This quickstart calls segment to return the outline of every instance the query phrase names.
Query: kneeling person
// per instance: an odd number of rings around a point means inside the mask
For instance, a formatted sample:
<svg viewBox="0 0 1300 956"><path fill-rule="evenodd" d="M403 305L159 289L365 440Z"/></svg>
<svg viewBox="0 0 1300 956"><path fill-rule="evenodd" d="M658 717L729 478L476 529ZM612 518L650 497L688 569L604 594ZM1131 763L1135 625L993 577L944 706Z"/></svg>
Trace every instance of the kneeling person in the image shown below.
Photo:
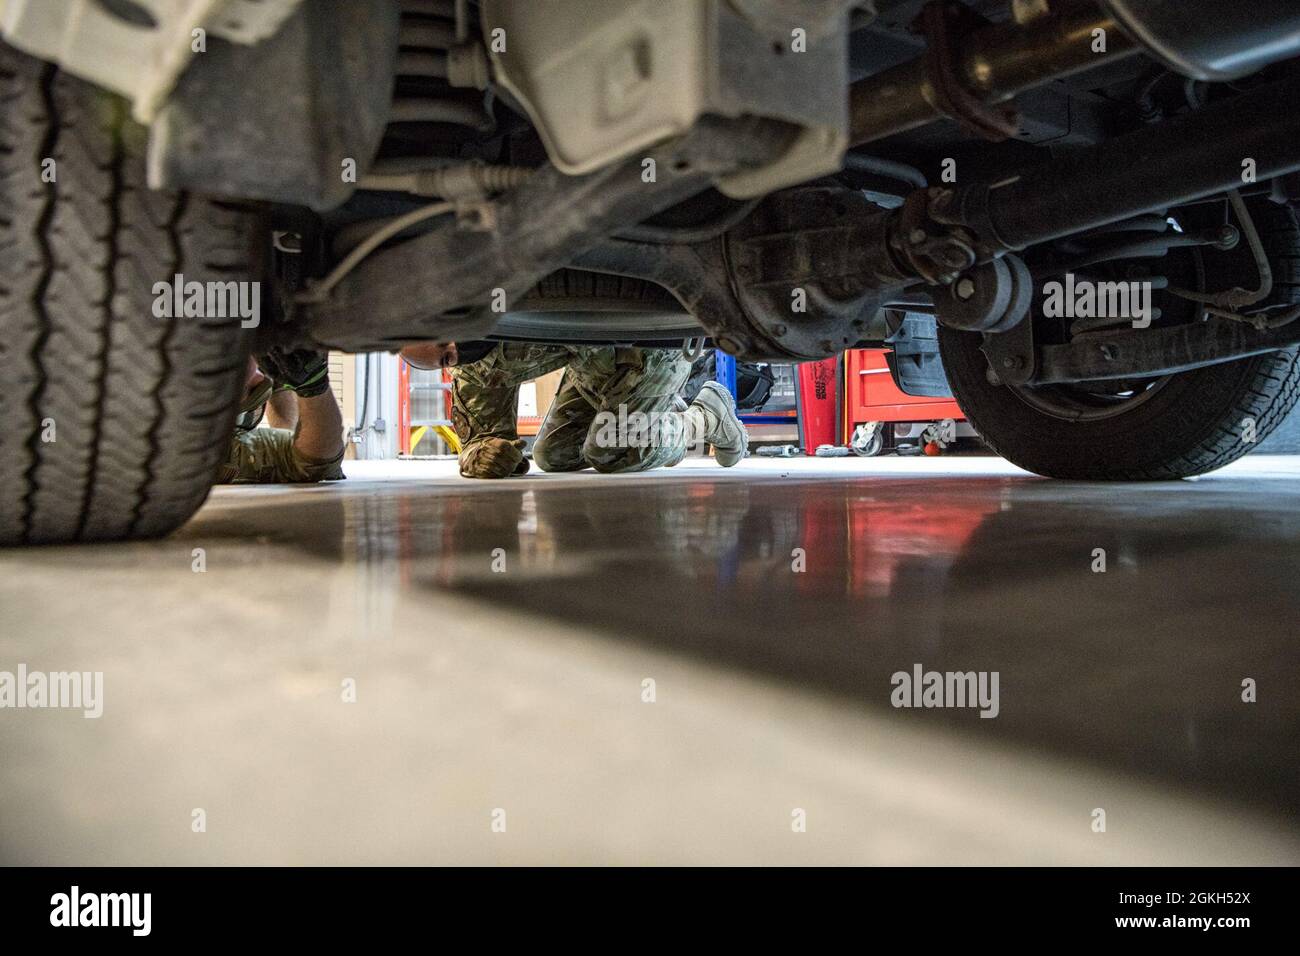
<svg viewBox="0 0 1300 956"><path fill-rule="evenodd" d="M518 392L521 384L560 368L566 368L558 391L533 446L533 458L544 472L561 472L592 468L602 473L636 472L676 465L684 458L690 436L713 444L717 462L727 468L746 456L748 437L729 392L718 383L707 383L689 407L679 395L690 373L691 364L676 351L605 347L571 347L504 343L494 346L484 357L453 370L452 417L461 444L460 471L467 478L500 478L524 474L529 469L517 431ZM455 346L410 346L401 354L418 367L450 366L456 363ZM619 424L656 422L652 428L619 428Z"/></svg>

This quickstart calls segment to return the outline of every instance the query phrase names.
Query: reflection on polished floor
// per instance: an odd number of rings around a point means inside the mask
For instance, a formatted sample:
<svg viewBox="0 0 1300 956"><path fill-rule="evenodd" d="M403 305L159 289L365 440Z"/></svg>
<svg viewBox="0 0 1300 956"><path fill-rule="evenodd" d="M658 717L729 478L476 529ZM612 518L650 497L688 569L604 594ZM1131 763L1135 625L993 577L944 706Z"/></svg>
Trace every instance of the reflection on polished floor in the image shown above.
<svg viewBox="0 0 1300 956"><path fill-rule="evenodd" d="M0 553L0 669L103 671L104 716L53 710L0 710L0 863L1300 863L1297 675L1300 670L1300 462L1256 457L1196 482L1103 486L1041 481L992 459L748 461L728 473L703 460L645 476L539 475L492 484L459 480L451 463L357 463L339 486L221 489L179 534L156 544ZM999 716L982 720L975 709L893 709L891 674L914 669L999 673ZM1257 702L1242 702L1244 679L1256 681Z"/></svg>

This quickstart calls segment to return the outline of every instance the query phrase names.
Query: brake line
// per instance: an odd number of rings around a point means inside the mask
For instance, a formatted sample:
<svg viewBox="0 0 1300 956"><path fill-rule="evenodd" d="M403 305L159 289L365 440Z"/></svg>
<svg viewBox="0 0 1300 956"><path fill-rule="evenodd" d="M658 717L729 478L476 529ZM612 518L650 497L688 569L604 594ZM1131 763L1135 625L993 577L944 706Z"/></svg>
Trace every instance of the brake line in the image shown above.
<svg viewBox="0 0 1300 956"><path fill-rule="evenodd" d="M1228 194L1229 201L1241 224L1254 257L1260 278L1260 288L1253 292L1238 288L1221 293L1209 294L1172 287L1168 289L1170 293L1205 306L1205 312L1216 317L1249 324L1259 331L1275 330L1300 319L1300 304L1270 317L1262 314L1249 316L1233 310L1258 303L1269 296L1273 289L1273 273L1264 248L1253 220L1238 191L1232 189Z"/></svg>
<svg viewBox="0 0 1300 956"><path fill-rule="evenodd" d="M1267 255L1252 217L1237 190L1230 190L1226 195L1240 223L1254 257L1260 280L1260 288L1253 291L1237 288L1217 293L1205 293L1171 286L1167 291L1181 298L1214 307L1206 310L1212 312L1231 311L1255 304L1267 298L1273 290L1273 274ZM1253 320L1240 316L1234 316L1248 322Z"/></svg>

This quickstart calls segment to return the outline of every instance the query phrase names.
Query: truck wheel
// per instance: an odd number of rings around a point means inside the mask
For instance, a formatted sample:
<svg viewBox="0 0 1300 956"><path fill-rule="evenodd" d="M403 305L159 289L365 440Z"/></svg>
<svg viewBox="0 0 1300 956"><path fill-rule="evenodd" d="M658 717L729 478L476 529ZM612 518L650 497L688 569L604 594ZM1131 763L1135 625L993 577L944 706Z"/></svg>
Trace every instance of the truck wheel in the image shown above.
<svg viewBox="0 0 1300 956"><path fill-rule="evenodd" d="M1105 382L1037 388L991 385L979 334L939 328L940 354L956 400L985 442L1000 455L1027 470L1050 477L1080 480L1169 480L1197 475L1221 468L1249 452L1284 420L1300 397L1300 350L1294 348L1121 386ZM1294 211L1268 202L1251 202L1251 212L1273 268L1274 290L1268 304L1300 304L1300 233ZM1222 289L1232 283L1222 282L1226 265L1211 252L1197 265L1208 278L1205 288ZM1236 258L1249 254L1239 247Z"/></svg>
<svg viewBox="0 0 1300 956"><path fill-rule="evenodd" d="M203 502L222 462L243 387L249 343L239 317L155 317L155 287L181 274L186 282L242 282L259 273L256 219L249 214L189 195L152 192L145 187L145 131L128 119L127 103L0 44L0 379L6 395L0 409L0 546L160 537L186 521Z"/></svg>

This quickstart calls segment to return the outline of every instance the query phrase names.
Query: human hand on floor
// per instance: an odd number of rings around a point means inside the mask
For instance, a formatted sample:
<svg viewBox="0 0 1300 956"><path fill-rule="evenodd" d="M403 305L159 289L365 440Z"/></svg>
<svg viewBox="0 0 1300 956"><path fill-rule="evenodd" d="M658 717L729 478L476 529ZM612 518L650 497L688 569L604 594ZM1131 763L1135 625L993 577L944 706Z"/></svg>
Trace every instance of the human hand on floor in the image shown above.
<svg viewBox="0 0 1300 956"><path fill-rule="evenodd" d="M486 438L474 442L462 451L459 461L461 475L468 478L495 479L524 475L528 470L528 462L524 455L525 441L518 439L511 441L498 438Z"/></svg>

